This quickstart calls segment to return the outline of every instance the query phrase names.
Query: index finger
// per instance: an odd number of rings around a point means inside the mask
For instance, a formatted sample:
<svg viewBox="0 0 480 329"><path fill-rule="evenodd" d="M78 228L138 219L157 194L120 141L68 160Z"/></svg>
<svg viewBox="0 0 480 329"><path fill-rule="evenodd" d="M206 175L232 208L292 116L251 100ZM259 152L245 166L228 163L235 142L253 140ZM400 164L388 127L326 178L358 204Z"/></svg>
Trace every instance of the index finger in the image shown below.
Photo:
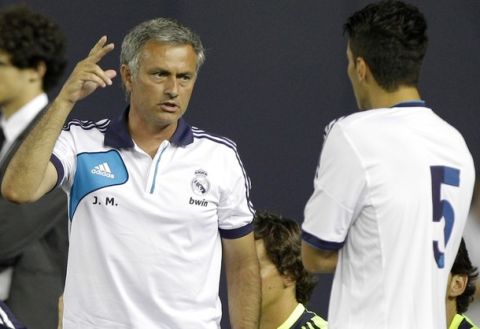
<svg viewBox="0 0 480 329"><path fill-rule="evenodd" d="M105 35L101 37L90 51L88 57L90 59L95 63L99 62L105 55L114 49L114 44L112 43L108 43L107 45L107 35L106 37Z"/></svg>

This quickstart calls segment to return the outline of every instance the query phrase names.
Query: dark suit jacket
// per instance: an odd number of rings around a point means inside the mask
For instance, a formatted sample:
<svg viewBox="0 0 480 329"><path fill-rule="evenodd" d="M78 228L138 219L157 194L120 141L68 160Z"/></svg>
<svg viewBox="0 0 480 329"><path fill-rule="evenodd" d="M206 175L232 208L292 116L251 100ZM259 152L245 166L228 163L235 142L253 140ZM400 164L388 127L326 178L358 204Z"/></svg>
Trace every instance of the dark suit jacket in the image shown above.
<svg viewBox="0 0 480 329"><path fill-rule="evenodd" d="M34 203L26 204L14 204L0 197L0 268L13 262L14 270L10 295L6 303L11 309L17 318L30 329L53 329L57 328L58 313L57 309L58 297L62 294L65 280L68 246L68 232L67 199L65 193L58 187ZM0 178L2 178L9 161L19 146L33 126L44 113L45 109L39 114L21 134L9 150L0 164Z"/></svg>

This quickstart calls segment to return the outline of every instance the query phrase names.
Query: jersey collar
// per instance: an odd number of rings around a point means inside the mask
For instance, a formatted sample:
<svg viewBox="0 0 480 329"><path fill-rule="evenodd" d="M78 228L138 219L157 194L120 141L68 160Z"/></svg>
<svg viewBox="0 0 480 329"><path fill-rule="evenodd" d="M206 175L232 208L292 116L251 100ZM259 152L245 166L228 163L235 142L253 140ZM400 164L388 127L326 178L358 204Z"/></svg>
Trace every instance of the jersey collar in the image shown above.
<svg viewBox="0 0 480 329"><path fill-rule="evenodd" d="M290 315L285 322L280 325L277 329L287 329L292 328L295 323L297 322L302 315L305 310L305 308L303 304L299 303L298 304L294 310Z"/></svg>
<svg viewBox="0 0 480 329"><path fill-rule="evenodd" d="M133 141L128 131L128 119L129 107L127 107L125 111L115 120L110 123L105 132L104 145L118 149L123 148L130 148L134 147ZM190 125L181 117L178 122L176 130L170 139L170 143L180 146L185 146L193 142L193 133Z"/></svg>
<svg viewBox="0 0 480 329"><path fill-rule="evenodd" d="M391 107L391 108L400 107L426 107L426 102L423 100L412 100L410 101L404 101L397 104Z"/></svg>

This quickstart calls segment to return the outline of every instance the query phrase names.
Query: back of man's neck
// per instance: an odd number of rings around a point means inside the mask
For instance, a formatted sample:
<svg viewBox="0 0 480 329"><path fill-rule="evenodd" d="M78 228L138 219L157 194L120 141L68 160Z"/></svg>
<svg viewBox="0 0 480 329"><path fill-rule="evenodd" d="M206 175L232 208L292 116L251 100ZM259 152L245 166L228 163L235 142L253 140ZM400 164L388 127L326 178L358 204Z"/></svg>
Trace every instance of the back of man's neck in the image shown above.
<svg viewBox="0 0 480 329"><path fill-rule="evenodd" d="M392 107L398 104L405 102L416 101L421 100L421 98L417 88L408 86L400 86L396 91L390 92L383 90L379 90L371 95L370 100L370 104L369 109L388 108Z"/></svg>

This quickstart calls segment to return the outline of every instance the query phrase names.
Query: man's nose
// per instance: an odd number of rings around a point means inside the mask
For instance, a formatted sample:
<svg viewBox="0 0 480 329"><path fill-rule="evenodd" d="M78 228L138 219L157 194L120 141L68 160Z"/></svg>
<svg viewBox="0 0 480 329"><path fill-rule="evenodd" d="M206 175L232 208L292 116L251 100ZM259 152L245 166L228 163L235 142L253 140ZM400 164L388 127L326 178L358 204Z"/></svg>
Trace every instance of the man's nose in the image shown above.
<svg viewBox="0 0 480 329"><path fill-rule="evenodd" d="M178 81L176 77L172 76L171 76L169 77L168 77L165 84L165 88L164 92L172 98L174 98L178 96Z"/></svg>

